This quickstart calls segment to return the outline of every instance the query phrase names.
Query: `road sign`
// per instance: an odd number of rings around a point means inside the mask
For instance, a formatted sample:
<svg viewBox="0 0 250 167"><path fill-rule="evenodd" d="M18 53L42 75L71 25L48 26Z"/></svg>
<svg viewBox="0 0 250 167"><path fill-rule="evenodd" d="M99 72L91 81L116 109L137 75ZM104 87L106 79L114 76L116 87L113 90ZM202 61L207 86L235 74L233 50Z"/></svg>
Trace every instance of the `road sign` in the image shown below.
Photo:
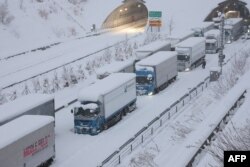
<svg viewBox="0 0 250 167"><path fill-rule="evenodd" d="M161 20L149 20L149 26L156 27L161 27L162 23Z"/></svg>
<svg viewBox="0 0 250 167"><path fill-rule="evenodd" d="M162 12L160 11L149 11L149 17L152 18L161 18L162 16Z"/></svg>

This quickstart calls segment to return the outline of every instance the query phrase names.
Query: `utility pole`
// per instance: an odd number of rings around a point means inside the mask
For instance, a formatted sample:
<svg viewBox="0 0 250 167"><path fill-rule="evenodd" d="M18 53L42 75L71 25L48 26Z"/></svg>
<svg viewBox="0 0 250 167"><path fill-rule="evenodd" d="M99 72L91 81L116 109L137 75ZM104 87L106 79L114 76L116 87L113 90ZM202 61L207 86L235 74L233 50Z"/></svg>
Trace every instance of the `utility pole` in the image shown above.
<svg viewBox="0 0 250 167"><path fill-rule="evenodd" d="M218 55L219 59L220 73L221 75L222 73L222 68L223 64L222 64L224 60L225 56L223 53L224 45L224 31L225 17L223 13L221 13L220 16L221 21L220 26L220 32L221 38L220 36L221 40L221 44L219 52L219 57Z"/></svg>

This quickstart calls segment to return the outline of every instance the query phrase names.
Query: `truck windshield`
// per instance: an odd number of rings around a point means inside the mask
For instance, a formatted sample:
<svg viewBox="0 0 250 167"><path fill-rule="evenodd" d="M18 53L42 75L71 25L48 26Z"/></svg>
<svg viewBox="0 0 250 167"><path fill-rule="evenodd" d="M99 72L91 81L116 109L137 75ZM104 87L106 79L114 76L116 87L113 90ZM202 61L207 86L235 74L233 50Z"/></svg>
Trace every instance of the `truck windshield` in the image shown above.
<svg viewBox="0 0 250 167"><path fill-rule="evenodd" d="M206 48L207 50L211 50L215 48L215 43L206 43Z"/></svg>
<svg viewBox="0 0 250 167"><path fill-rule="evenodd" d="M185 61L189 61L190 57L187 55L180 55L180 53L177 57L178 60Z"/></svg>
<svg viewBox="0 0 250 167"><path fill-rule="evenodd" d="M153 77L141 76L137 76L136 79L136 83L139 84L151 84L153 81Z"/></svg>
<svg viewBox="0 0 250 167"><path fill-rule="evenodd" d="M95 107L85 107L88 105L84 105L81 107L76 108L75 115L80 115L86 117L93 117L97 115L98 115L99 111L99 108L97 107L93 108Z"/></svg>

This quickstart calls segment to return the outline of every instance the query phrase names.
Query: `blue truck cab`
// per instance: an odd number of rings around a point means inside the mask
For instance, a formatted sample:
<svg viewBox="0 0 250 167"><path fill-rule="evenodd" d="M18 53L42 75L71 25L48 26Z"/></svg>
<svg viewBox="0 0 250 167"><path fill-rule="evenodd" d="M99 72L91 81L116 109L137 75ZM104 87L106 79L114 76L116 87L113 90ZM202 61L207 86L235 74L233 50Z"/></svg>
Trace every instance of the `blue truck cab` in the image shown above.
<svg viewBox="0 0 250 167"><path fill-rule="evenodd" d="M150 95L154 94L155 87L155 72L151 69L144 67L146 68L137 69L136 72L136 90L138 95Z"/></svg>

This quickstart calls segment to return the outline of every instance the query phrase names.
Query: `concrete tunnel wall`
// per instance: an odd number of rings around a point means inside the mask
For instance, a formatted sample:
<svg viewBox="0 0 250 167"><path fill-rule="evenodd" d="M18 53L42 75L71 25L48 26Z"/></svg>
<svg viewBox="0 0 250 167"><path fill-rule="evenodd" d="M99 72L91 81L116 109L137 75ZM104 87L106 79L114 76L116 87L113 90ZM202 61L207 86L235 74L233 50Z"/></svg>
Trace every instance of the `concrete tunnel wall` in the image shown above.
<svg viewBox="0 0 250 167"><path fill-rule="evenodd" d="M118 7L107 17L102 25L102 28L105 29L109 28L113 28L121 26L132 23L138 25L136 26L142 27L146 26L148 19L148 10L146 6L143 3L139 2L129 2L123 4Z"/></svg>

